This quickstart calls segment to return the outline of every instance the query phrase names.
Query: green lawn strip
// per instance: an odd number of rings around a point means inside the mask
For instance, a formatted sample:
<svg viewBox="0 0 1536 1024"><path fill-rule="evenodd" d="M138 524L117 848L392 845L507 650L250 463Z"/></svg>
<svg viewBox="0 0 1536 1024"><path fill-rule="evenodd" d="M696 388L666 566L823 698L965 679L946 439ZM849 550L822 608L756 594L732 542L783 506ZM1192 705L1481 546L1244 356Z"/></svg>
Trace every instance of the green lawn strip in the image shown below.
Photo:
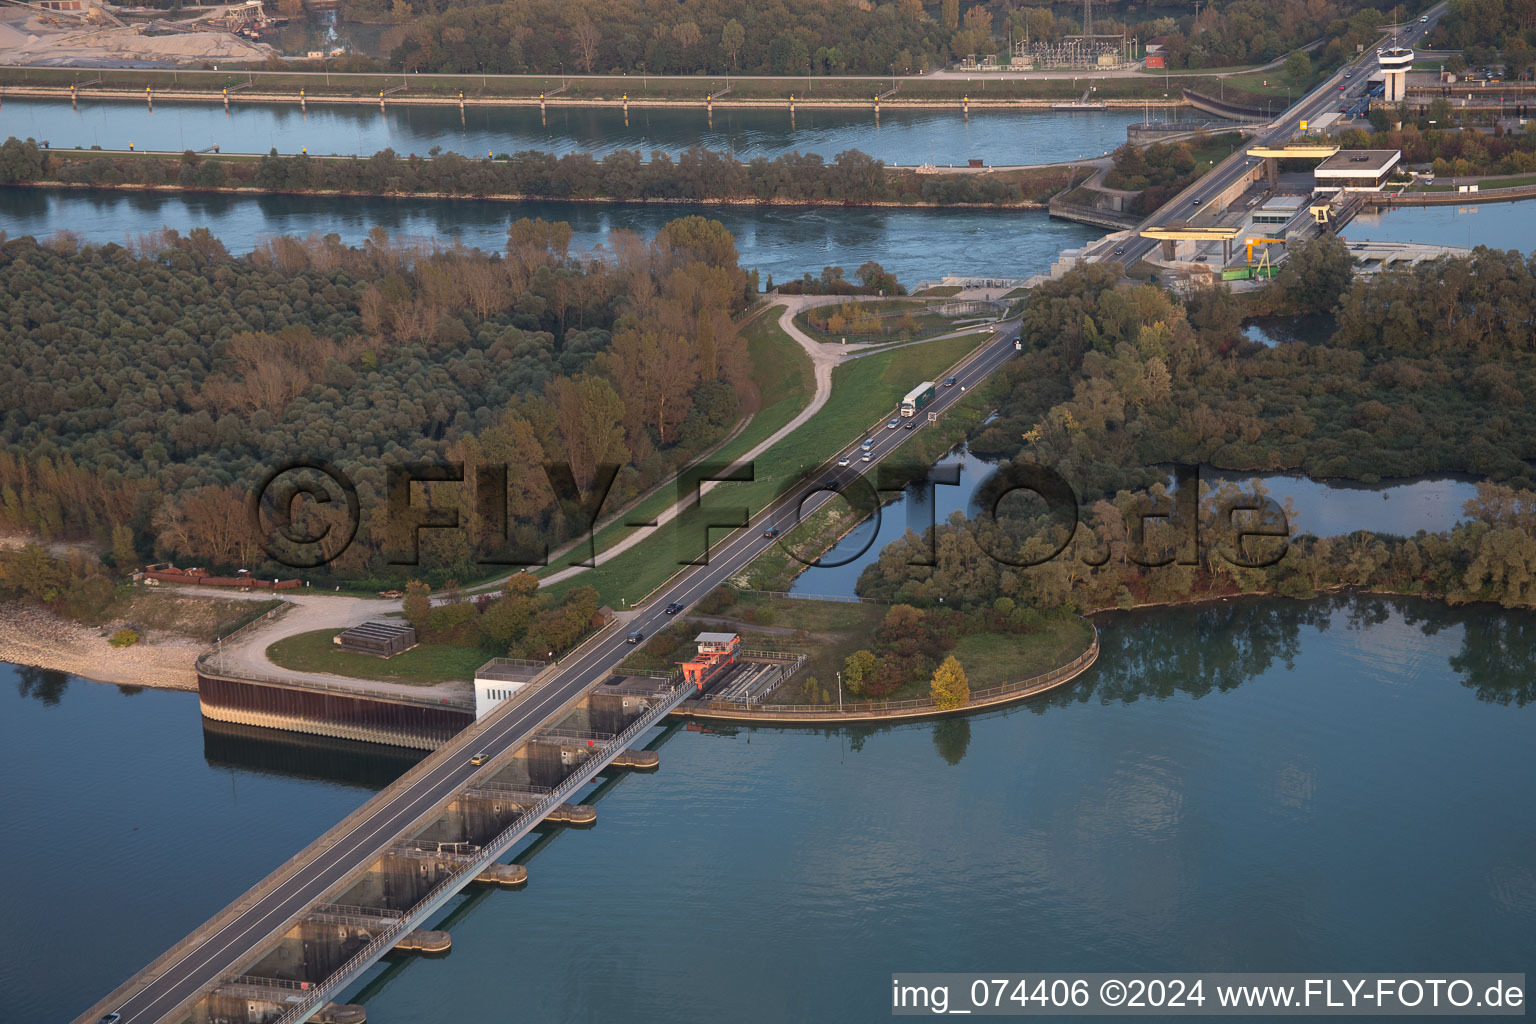
<svg viewBox="0 0 1536 1024"><path fill-rule="evenodd" d="M978 319L974 314L963 317L952 317L921 311L921 306L908 306L912 311L912 327L902 328L900 319L892 318L881 322L890 326L889 331L863 332L845 331L833 332L817 326L811 322L809 309L796 314L794 321L799 328L818 342L836 345L845 342L855 344L880 344L916 340L925 336L945 333L957 329L957 322Z"/></svg>
<svg viewBox="0 0 1536 1024"><path fill-rule="evenodd" d="M913 297L947 297L956 295L962 290L962 286L935 286L915 292Z"/></svg>
<svg viewBox="0 0 1536 1024"><path fill-rule="evenodd" d="M753 367L752 378L759 388L761 408L737 436L709 457L712 462L729 462L749 451L793 419L810 400L814 392L814 372L809 359L797 343L779 326L778 319L782 307L774 307L756 318L743 329ZM622 517L624 521L647 521L656 517L677 500L677 489L669 482L640 502ZM617 522L598 529L595 544L599 552L624 539L632 529ZM586 545L579 546L552 560L548 572L585 560L590 552Z"/></svg>
<svg viewBox="0 0 1536 1024"><path fill-rule="evenodd" d="M1091 632L1087 622L1075 616L1063 614L1045 619L1033 630L1023 633L981 634L962 637L951 652L961 663L972 691L1024 680L1070 662L1084 651L1090 642ZM879 700L900 701L927 698L930 694L930 680L922 679L913 681ZM842 667L842 660L854 651L871 645L867 637L852 643L837 646L836 653L840 659L831 668L833 673ZM797 704L805 700L792 679L775 698ZM835 691L836 675L832 674L825 679L818 678L824 687ZM884 605L861 605L879 611L876 626L887 609ZM845 700L863 700L859 697L845 693Z"/></svg>
<svg viewBox="0 0 1536 1024"><path fill-rule="evenodd" d="M1011 634L980 634L961 638L952 652L965 670L970 688L975 691L1023 680L1071 662L1086 650L1091 641L1091 629L1087 622L1076 616L1065 615L1048 618L1035 632Z"/></svg>
<svg viewBox="0 0 1536 1024"><path fill-rule="evenodd" d="M1475 183L1479 185L1480 190L1484 188L1490 189L1516 187L1536 184L1536 175L1521 175L1508 177L1485 177L1480 179ZM1437 192L1453 192L1459 187L1455 185L1436 185L1422 185L1413 189L1414 191Z"/></svg>
<svg viewBox="0 0 1536 1024"><path fill-rule="evenodd" d="M745 507L756 514L803 470L815 468L853 441L880 418L891 413L900 397L921 381L941 378L943 371L991 335L979 333L875 353L839 366L834 372L833 399L810 420L755 461L753 483L724 483L711 493L705 508L724 509ZM652 537L605 563L548 588L556 596L572 586L589 585L597 588L605 602L620 610L637 601L682 568L688 558L699 559L701 531L696 525L686 531L687 546L680 545L677 519L658 528ZM726 531L711 530L711 541L717 544Z"/></svg>
<svg viewBox="0 0 1536 1024"><path fill-rule="evenodd" d="M275 665L295 671L325 673L353 678L407 684L430 685L448 681L469 681L490 656L478 647L426 643L387 659L344 651L331 641L341 630L326 629L298 634L280 640L267 647L266 655Z"/></svg>

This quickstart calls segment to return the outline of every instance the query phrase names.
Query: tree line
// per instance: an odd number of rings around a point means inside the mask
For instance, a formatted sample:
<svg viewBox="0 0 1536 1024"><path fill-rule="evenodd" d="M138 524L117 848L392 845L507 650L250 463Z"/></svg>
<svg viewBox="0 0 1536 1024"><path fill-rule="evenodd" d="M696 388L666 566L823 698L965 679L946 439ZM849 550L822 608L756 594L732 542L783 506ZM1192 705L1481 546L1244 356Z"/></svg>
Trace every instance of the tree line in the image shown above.
<svg viewBox="0 0 1536 1024"><path fill-rule="evenodd" d="M1375 110L1370 111L1371 130L1352 128L1341 134L1340 143L1347 148L1401 150L1403 164L1429 164L1437 175L1511 175L1536 172L1536 131L1507 132L1501 125L1488 132L1456 129L1454 109L1444 98L1437 98L1427 106L1422 117L1402 116L1402 129L1391 129L1387 111Z"/></svg>
<svg viewBox="0 0 1536 1024"><path fill-rule="evenodd" d="M817 154L791 153L739 162L725 152L693 147L675 157L657 150L646 160L638 150L617 150L599 158L586 153L554 154L535 150L476 159L434 148L428 156L400 155L388 149L365 158L338 159L271 153L256 160L222 158L189 152L176 156L94 154L88 150L47 150L32 140L9 139L0 146L0 184L54 181L96 186L147 185L193 189L240 188L292 193L333 191L385 195L509 196L563 200L666 201L861 204L879 203L1012 205L1041 202L1083 174L1068 167L982 174L918 174L915 170L893 168L855 149L839 153L830 162Z"/></svg>
<svg viewBox="0 0 1536 1024"><path fill-rule="evenodd" d="M1481 248L1465 259L1445 259L1356 279L1344 243L1323 238L1295 252L1257 305L1242 305L1223 287L1194 292L1184 303L1152 286L1123 284L1102 267L1081 268L1032 292L1024 310L1024 352L989 385L999 415L972 433L971 451L1001 459L1000 480L1014 467L1038 463L1059 472L1086 505L1067 552L1031 568L1021 567L1067 542L1027 509L998 519L957 517L937 528L937 567L914 566L927 543L912 536L890 548L859 579L861 595L911 603L974 603L1004 596L1043 608L1124 606L1193 596L1265 591L1301 595L1337 586L1357 586L1526 607L1536 598L1531 467L1536 423L1523 396L1536 392L1536 258ZM1167 537L1136 541L1125 526L1149 503L1169 510L1169 464L1208 465L1232 471L1303 471L1314 478L1380 479L1457 471L1487 478L1464 526L1439 536L1299 539L1274 566L1246 568L1207 549L1182 563L1152 568L1138 564L1133 542L1169 545ZM1242 338L1243 316L1263 312L1329 312L1337 325L1325 342L1263 345ZM1207 531L1218 531L1221 503L1239 497L1231 490L1203 495L1198 513Z"/></svg>

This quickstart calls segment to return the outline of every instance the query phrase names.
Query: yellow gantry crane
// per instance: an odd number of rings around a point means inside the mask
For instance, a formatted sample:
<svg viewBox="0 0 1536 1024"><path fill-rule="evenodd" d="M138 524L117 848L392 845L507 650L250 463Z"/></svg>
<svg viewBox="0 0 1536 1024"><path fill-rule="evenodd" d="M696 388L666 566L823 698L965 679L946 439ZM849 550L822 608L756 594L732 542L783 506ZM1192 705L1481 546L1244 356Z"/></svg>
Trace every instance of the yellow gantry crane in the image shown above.
<svg viewBox="0 0 1536 1024"><path fill-rule="evenodd" d="M1246 253L1246 262L1248 266L1254 266L1254 246L1262 244L1267 246L1262 255L1262 264L1269 265L1267 244L1285 244L1285 240L1281 239L1257 237L1245 239Z"/></svg>

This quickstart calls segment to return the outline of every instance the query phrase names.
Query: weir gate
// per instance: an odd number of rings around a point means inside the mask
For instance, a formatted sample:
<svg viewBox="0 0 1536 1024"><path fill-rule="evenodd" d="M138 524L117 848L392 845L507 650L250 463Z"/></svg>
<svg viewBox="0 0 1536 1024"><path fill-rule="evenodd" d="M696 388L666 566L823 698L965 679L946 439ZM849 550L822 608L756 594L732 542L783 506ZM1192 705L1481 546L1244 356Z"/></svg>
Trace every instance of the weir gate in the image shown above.
<svg viewBox="0 0 1536 1024"><path fill-rule="evenodd" d="M527 879L523 866L501 862L530 832L555 827L590 827L596 821L595 809L580 802L583 789L603 772L657 769L658 754L632 747L698 687L680 678L630 678L591 689L564 690L554 678L463 731L181 943L77 1019L92 1024L106 1013L122 1012L124 1024L164 1021L180 1024L294 1024L306 1020L361 1024L364 1008L334 1001L367 969L388 953L447 953L452 936L422 927L467 885L519 888ZM220 963L220 950L240 951L224 970L206 978L196 975L201 963Z"/></svg>

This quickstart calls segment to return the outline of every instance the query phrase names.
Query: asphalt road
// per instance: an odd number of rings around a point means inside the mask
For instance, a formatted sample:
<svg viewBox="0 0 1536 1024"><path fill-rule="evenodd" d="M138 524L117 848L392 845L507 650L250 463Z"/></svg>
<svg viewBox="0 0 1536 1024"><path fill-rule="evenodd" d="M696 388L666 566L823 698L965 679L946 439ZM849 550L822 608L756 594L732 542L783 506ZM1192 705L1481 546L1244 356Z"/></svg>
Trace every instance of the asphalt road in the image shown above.
<svg viewBox="0 0 1536 1024"><path fill-rule="evenodd" d="M350 829L337 843L279 883L272 891L113 1009L122 1015L123 1024L152 1024L166 1019L174 1009L228 975L238 972L272 932L309 906L317 903L354 868L379 856L414 821L464 787L479 772L493 770L497 756L515 749L569 699L599 683L632 648L617 633L579 650L532 699L497 721L462 759L455 758L407 786ZM785 529L794 524L797 505L805 515L836 498L822 486L829 478L842 488L900 448L904 442L926 428L927 412L942 413L1014 355L1019 325L1007 323L956 372L956 385L942 388L917 418L925 425L912 430L880 428L873 437L870 462L854 459L847 468L831 467L809 474L809 482L769 505L748 527L736 530L715 545L706 564L682 572L662 588L628 626L648 636L670 621L663 610L671 601L689 607L778 541L763 536L766 524ZM491 763L480 769L467 764L469 753L490 752ZM715 503L729 504L728 485L716 491Z"/></svg>
<svg viewBox="0 0 1536 1024"><path fill-rule="evenodd" d="M1376 67L1376 47L1389 45L1390 34L1366 49L1364 54L1331 76L1284 113L1265 131L1255 136L1247 146L1176 196L1139 225L1138 230L1178 223L1206 223L1198 216L1210 210L1210 201L1251 170L1258 161L1245 155L1252 146L1282 145L1298 133L1300 120L1312 121L1322 114L1337 109L1345 98L1354 99L1363 94ZM1137 237L1121 243L1103 243L1087 255L1090 259L1120 263L1128 267L1151 255L1161 242ZM1428 23L1414 22L1403 27L1396 36L1399 44L1411 47L1434 27L1447 6L1442 3L1428 11Z"/></svg>

